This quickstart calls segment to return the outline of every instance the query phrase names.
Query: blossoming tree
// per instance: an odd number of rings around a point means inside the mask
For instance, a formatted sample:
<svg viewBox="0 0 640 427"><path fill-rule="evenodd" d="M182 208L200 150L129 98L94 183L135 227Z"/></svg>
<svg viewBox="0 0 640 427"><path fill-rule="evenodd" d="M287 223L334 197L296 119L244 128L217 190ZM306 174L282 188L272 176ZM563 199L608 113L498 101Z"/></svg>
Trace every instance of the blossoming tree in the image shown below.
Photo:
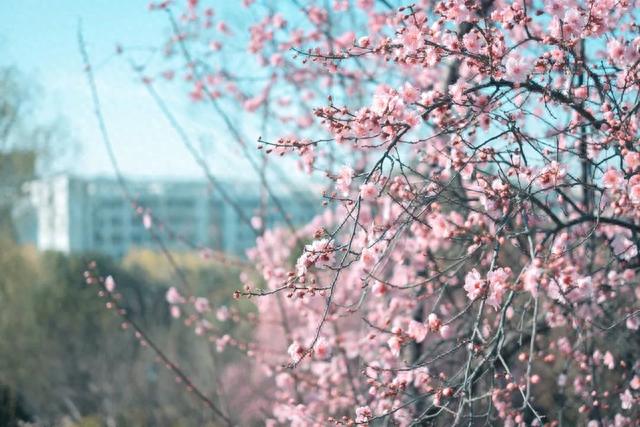
<svg viewBox="0 0 640 427"><path fill-rule="evenodd" d="M245 149L258 138L232 120L233 114L265 117L271 127L259 138L260 162L277 168L280 156L296 158L305 172L325 179L324 212L303 228L288 226L265 230L252 221L258 237L236 298L250 298L258 313L244 318L232 307L216 307L216 301L181 296L187 290L171 289L167 297L175 315L192 312L201 319L216 313L218 322L247 322L253 326L253 342L218 335L208 321L203 333L217 343L218 350L246 354L245 369L235 368L226 380L254 388L237 396L227 387L229 407L214 411L230 424L261 420L270 425L557 425L632 426L640 419L640 303L638 241L640 226L640 145L638 131L640 108L640 39L635 2L629 0L475 1L422 1L401 5L387 0L260 2L245 0L241 19L233 25L201 2L191 0L185 5L167 1L150 5L153 10L168 12L174 33L164 48L176 71L161 71L145 83L183 73L193 101L211 105L235 142ZM243 69L227 66L225 51L254 64ZM263 77L246 82L247 72Z"/></svg>

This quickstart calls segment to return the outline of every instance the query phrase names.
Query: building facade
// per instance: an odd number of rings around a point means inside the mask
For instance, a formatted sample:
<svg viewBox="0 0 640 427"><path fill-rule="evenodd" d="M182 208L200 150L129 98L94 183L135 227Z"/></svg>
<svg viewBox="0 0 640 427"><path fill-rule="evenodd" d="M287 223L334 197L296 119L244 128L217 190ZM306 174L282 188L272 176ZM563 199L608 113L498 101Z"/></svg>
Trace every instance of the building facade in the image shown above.
<svg viewBox="0 0 640 427"><path fill-rule="evenodd" d="M41 250L54 250L67 253L96 252L120 258L133 248L159 249L160 244L171 250L191 250L205 247L240 256L254 244L256 233L237 212L237 206L247 219L259 214L270 227L284 221L274 205L261 199L257 184L237 184L227 186L234 205L224 200L209 183L201 181L149 180L126 180L126 193L118 180L109 178L83 178L64 175L27 183L28 204L32 212L21 205L21 215L30 220L22 226L23 241L31 241ZM281 194L277 196L293 224L303 224L312 218L319 204L310 197L307 189L306 194Z"/></svg>

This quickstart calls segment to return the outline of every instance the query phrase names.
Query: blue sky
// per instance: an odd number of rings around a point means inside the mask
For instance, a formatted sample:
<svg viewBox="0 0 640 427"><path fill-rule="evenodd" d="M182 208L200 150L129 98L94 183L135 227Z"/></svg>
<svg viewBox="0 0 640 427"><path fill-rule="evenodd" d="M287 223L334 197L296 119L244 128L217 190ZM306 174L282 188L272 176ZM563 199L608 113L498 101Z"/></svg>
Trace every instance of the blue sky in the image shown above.
<svg viewBox="0 0 640 427"><path fill-rule="evenodd" d="M38 121L60 116L65 119L73 139L77 141L79 149L70 168L71 172L89 175L113 174L113 172L99 134L77 44L77 28L81 21L86 43L96 70L96 78L105 116L120 165L125 174L135 176L202 177L201 171L168 126L144 88L136 82L135 76L125 61L113 55L116 45L149 47L158 45L169 32L169 25L165 13L149 13L146 0L3 0L0 7L0 66L14 65L42 88ZM194 111L182 93L164 93L166 99L195 139L205 133L220 139L220 134L202 119L202 115ZM216 174L223 176L246 175L233 150L217 148L209 163ZM249 132L250 138L258 136Z"/></svg>

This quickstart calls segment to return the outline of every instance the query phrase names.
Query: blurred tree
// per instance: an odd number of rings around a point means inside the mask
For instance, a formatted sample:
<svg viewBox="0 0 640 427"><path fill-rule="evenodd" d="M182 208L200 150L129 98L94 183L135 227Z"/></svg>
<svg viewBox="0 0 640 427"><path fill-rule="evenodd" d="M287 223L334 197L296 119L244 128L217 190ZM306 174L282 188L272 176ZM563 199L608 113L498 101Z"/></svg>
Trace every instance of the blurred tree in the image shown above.
<svg viewBox="0 0 640 427"><path fill-rule="evenodd" d="M46 176L64 169L66 163L65 158L72 153L74 144L70 138L63 119L58 118L49 122L42 122L37 119L39 92L38 87L12 67L0 68L0 233L15 238L15 231L13 226L11 213L17 200L22 196L24 183L38 176Z"/></svg>
<svg viewBox="0 0 640 427"><path fill-rule="evenodd" d="M71 153L73 147L63 119L58 117L50 121L38 120L38 109L41 92L40 88L13 67L0 68L0 152L5 154L15 152L33 152L37 154L39 159L38 168L40 173L51 173L61 164L58 160Z"/></svg>

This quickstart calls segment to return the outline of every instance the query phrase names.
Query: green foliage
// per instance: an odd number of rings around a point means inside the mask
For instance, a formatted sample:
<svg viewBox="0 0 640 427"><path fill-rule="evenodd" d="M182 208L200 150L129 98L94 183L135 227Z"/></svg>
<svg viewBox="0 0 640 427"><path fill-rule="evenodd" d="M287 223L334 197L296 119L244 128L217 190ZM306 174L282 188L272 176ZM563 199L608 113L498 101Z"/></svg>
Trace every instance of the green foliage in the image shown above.
<svg viewBox="0 0 640 427"><path fill-rule="evenodd" d="M202 389L214 397L216 371L211 369L213 356L219 362L223 359L215 355L208 341L199 337L179 321L171 321L165 299L166 288L177 283L171 271L158 272L162 260L158 254L146 254L147 264L136 261L134 256L119 265L110 260L94 256L68 256L58 253L37 253L32 248L20 247L5 239L0 242L0 385L5 385L15 395L24 396L22 407L37 420L49 423L61 423L63 419L81 426L103 425L108 419L119 425L204 425L208 420L206 411L179 386L175 384L173 375L155 362L155 354L140 346L130 330L122 331L120 318L105 307L105 301L97 295L97 289L85 283L83 274L89 262L95 260L103 274L111 274L117 281L118 290L123 294L122 303L134 319L170 357L180 361L183 368ZM237 287L237 273L225 267L209 263L193 263L180 259L186 265L185 274L199 294L221 299L231 298L232 290Z"/></svg>
<svg viewBox="0 0 640 427"><path fill-rule="evenodd" d="M25 405L24 400L14 390L9 387L4 385L0 385L0 426L11 427L18 426L20 421L27 422L32 420L28 410Z"/></svg>

